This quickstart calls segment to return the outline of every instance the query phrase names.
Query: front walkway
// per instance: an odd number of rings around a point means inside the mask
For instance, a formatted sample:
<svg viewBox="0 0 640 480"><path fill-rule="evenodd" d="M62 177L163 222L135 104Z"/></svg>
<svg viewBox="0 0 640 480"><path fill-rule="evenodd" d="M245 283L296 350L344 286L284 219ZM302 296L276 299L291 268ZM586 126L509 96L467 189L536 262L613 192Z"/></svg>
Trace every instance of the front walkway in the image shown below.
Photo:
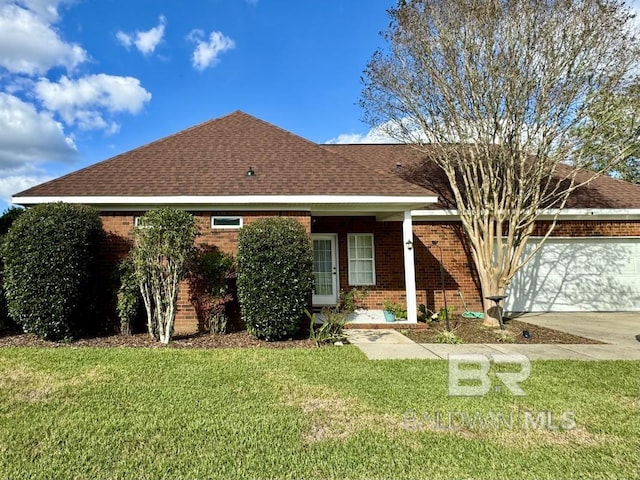
<svg viewBox="0 0 640 480"><path fill-rule="evenodd" d="M396 331L389 329L353 329L347 330L350 342L360 348L367 357L372 360L387 359L448 359L449 354L472 353L492 354L513 353L526 355L530 360L640 360L640 342L635 338L640 332L640 314L614 314L610 313L590 314L575 314L538 314L534 317L526 316L520 320L611 343L598 345L590 344L467 344L458 345L438 344L418 344ZM559 321L562 328L556 326Z"/></svg>

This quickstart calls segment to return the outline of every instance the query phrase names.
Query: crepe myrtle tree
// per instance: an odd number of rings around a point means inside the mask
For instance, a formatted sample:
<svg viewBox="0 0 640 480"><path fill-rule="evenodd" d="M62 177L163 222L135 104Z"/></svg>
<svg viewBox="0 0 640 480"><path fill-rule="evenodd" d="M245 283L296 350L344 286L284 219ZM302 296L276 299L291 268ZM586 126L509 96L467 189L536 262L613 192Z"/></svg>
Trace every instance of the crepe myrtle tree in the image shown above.
<svg viewBox="0 0 640 480"><path fill-rule="evenodd" d="M605 169L610 176L634 183L640 183L640 142L636 142L635 148L625 149L627 138L640 135L640 77L636 77L634 82L612 92L605 92L592 104L592 111L587 121L578 127L575 132L578 137L584 136L591 136L593 126L603 124L599 129L601 138L595 137L589 144L589 153L592 161L591 168L597 171ZM623 162L613 165L609 164L610 160L620 149L624 149L626 156Z"/></svg>
<svg viewBox="0 0 640 480"><path fill-rule="evenodd" d="M404 0L389 11L391 21L384 35L388 45L373 55L363 75L364 86L360 102L367 121L399 141L408 143L420 151L426 162L434 162L446 175L478 275L483 298L504 293L515 273L529 260L556 226L557 215L571 193L624 160L638 144L638 132L632 130L622 134L607 127L621 115L621 109L608 108L607 98L631 84L637 71L640 47L632 26L633 16L622 2L607 0ZM591 153L596 142L606 142L614 134L617 148L611 149L602 164L587 174L584 169L593 165ZM542 211L553 216L536 248L524 250ZM486 325L497 326L498 309L485 299Z"/></svg>
<svg viewBox="0 0 640 480"><path fill-rule="evenodd" d="M150 211L143 216L135 229L132 256L135 269L135 274L142 296L146 312L148 332L154 338L165 344L169 343L173 335L179 286L188 271L188 266L194 251L194 243L197 231L193 216L187 212L171 208L165 208Z"/></svg>

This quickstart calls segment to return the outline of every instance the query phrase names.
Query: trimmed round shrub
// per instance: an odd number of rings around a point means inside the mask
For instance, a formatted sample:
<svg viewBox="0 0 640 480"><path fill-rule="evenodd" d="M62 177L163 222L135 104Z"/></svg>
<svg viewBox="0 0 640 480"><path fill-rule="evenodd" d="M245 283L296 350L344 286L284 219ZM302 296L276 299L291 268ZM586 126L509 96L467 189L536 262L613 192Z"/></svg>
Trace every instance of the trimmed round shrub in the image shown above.
<svg viewBox="0 0 640 480"><path fill-rule="evenodd" d="M25 211L23 208L11 207L5 210L0 218L0 237L4 237L6 235L13 224Z"/></svg>
<svg viewBox="0 0 640 480"><path fill-rule="evenodd" d="M237 286L242 315L249 331L259 338L267 340L275 340L288 337L299 332L304 324L304 310L311 304L313 255L310 238L302 225L293 219L281 217L275 217L257 221L241 229L239 235Z"/></svg>
<svg viewBox="0 0 640 480"><path fill-rule="evenodd" d="M4 290L4 263L0 255L0 331L15 326L8 316L5 293ZM21 208L13 207L9 207L0 217L0 245L4 241L4 237L7 233L12 225L19 216L23 214L25 210Z"/></svg>
<svg viewBox="0 0 640 480"><path fill-rule="evenodd" d="M60 203L39 205L28 210L17 219L7 234L3 246L5 285L9 316L27 332L32 332L42 338L52 340L70 339L79 335L91 323L95 323L95 308L97 288L97 253L103 233L101 221L97 212L89 207Z"/></svg>

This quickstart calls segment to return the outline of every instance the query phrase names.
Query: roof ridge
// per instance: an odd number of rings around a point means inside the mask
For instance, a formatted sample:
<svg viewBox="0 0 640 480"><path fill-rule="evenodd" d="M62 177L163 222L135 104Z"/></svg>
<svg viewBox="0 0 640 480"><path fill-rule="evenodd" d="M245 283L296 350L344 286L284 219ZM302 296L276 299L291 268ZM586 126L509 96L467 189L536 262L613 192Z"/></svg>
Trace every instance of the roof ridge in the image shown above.
<svg viewBox="0 0 640 480"><path fill-rule="evenodd" d="M330 153L332 156L337 157L335 161L348 162L351 160L350 159L330 150L323 148L323 144L319 144L312 141L272 123L257 117L255 117L240 110L237 110L225 116L230 116L239 114L251 119L268 127L279 131L290 137L292 137L326 153ZM411 183L394 174L376 169L369 168L369 166L359 162L355 162L362 168L367 169L369 175L374 174L395 181L400 181L413 189L419 189L432 194L434 193L421 186Z"/></svg>
<svg viewBox="0 0 640 480"><path fill-rule="evenodd" d="M320 145L295 133L292 132L272 123L252 115L240 110L236 110L230 114L226 115L222 118L233 115L239 114L245 117L262 124L268 127L279 131L289 136L295 137L297 139L302 141L315 147L319 147Z"/></svg>
<svg viewBox="0 0 640 480"><path fill-rule="evenodd" d="M139 151L175 137L180 136L201 127L228 117L238 114L242 114L252 117L239 109L221 116L206 120L187 128L173 132L162 137L118 154L91 164L63 175L33 186L13 195L14 196L20 196L36 188L44 187L53 182L56 182L82 174L88 169L100 166L109 163L114 162L123 156L128 155L133 152Z"/></svg>

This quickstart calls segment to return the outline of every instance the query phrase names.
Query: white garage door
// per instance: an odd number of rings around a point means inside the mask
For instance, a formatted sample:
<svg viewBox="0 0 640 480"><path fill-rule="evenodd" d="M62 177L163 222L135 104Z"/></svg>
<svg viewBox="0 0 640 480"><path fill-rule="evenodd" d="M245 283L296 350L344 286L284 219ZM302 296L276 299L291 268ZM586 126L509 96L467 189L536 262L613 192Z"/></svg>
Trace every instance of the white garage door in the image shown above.
<svg viewBox="0 0 640 480"><path fill-rule="evenodd" d="M577 311L640 311L640 239L608 238L580 238L564 239L549 239L526 266L516 276L507 292L509 295L506 300L505 309L512 312ZM532 240L531 245L535 244L537 240Z"/></svg>

